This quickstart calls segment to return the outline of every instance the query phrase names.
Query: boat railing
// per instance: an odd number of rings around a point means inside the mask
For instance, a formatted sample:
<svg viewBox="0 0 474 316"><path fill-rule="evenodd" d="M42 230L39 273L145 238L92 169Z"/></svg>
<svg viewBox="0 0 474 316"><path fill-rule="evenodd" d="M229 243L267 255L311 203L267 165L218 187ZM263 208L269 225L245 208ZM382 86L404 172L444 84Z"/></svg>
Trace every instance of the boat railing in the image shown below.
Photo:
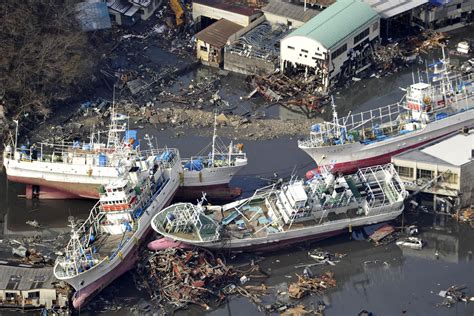
<svg viewBox="0 0 474 316"><path fill-rule="evenodd" d="M408 111L402 106L402 101L396 103L370 110L348 115L347 117L340 118L335 122L325 122L313 125L309 138L299 141L299 146L307 147L316 145L323 146L341 145L347 143L351 143L365 140L369 138L374 138L388 134L398 132L400 127L400 116Z"/></svg>

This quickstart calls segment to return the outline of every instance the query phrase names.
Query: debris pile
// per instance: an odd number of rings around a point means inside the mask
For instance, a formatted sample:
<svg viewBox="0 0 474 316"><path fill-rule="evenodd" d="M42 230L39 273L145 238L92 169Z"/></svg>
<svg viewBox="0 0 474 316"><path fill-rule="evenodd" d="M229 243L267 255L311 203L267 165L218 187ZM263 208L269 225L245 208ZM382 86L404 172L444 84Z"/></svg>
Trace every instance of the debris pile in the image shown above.
<svg viewBox="0 0 474 316"><path fill-rule="evenodd" d="M470 297L471 296L466 295L464 291L467 288L464 286L452 286L447 289L448 290L442 291L440 291L438 295L445 298L443 302L439 305L448 307L452 307L458 302L474 302L474 296Z"/></svg>
<svg viewBox="0 0 474 316"><path fill-rule="evenodd" d="M250 84L254 89L249 95L249 97L258 92L271 102L277 102L284 106L293 107L291 106L303 107L310 111L321 112L323 108L329 101L329 97L322 94L321 85L316 79L318 78L314 75L306 77L302 74L293 76L292 78L288 77L285 74L279 73L266 76L262 76L258 75L250 76Z"/></svg>
<svg viewBox="0 0 474 316"><path fill-rule="evenodd" d="M289 285L288 293L290 298L296 299L300 299L310 293L315 293L321 295L325 289L335 287L336 285L336 281L333 276L333 272L327 272L319 277L313 277L309 275L303 276L297 274L298 281Z"/></svg>
<svg viewBox="0 0 474 316"><path fill-rule="evenodd" d="M468 223L472 226L474 227L474 209L472 208L468 208L470 209L466 209L461 212L461 211L454 214L454 218L460 222Z"/></svg>
<svg viewBox="0 0 474 316"><path fill-rule="evenodd" d="M244 285L253 278L261 278L266 276L257 265L251 264L247 271L241 271L226 265L222 258L214 256L211 252L204 250L187 250L175 248L169 248L152 254L144 265L139 265L139 269L145 269L138 274L147 277L142 280L152 299L161 307L179 309L191 304L195 304L209 310L209 303L214 302L220 303L225 300L226 295L237 294L243 295L256 304L260 303L259 296L266 293L266 285Z"/></svg>

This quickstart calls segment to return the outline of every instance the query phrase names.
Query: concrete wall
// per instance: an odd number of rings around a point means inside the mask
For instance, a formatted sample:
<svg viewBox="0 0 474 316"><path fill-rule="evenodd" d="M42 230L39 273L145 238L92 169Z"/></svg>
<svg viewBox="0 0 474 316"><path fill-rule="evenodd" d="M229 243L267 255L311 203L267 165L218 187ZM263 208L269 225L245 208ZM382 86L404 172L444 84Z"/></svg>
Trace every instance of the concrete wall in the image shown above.
<svg viewBox="0 0 474 316"><path fill-rule="evenodd" d="M461 197L460 199L461 207L467 207L474 204L474 161L464 164L461 168Z"/></svg>
<svg viewBox="0 0 474 316"><path fill-rule="evenodd" d="M253 58L249 58L245 56L241 56L237 54L233 54L226 51L224 53L224 69L230 71L239 73L247 75L256 74L261 75L274 73L276 67L275 63L265 61L258 59Z"/></svg>
<svg viewBox="0 0 474 316"><path fill-rule="evenodd" d="M150 5L146 8L141 8L143 9L143 13L139 16L142 20L146 20L153 15L153 14L158 7L161 2L160 0L153 0Z"/></svg>
<svg viewBox="0 0 474 316"><path fill-rule="evenodd" d="M192 12L193 20L197 20L200 16L204 16L212 19L219 20L223 18L230 21L240 25L245 26L249 25L253 19L259 15L251 17L244 15L212 7L197 3L193 3Z"/></svg>
<svg viewBox="0 0 474 316"><path fill-rule="evenodd" d="M281 24L289 26L291 25L292 27L297 28L303 25L305 23L304 22L281 16L266 12L264 12L267 21L269 21L272 25L272 27L276 27L279 24Z"/></svg>

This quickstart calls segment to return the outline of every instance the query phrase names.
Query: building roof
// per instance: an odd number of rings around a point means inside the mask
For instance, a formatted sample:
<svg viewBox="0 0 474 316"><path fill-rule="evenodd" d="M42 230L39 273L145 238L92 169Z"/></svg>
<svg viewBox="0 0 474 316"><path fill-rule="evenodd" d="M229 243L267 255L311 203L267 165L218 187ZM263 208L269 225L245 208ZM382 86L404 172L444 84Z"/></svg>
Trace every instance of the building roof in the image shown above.
<svg viewBox="0 0 474 316"><path fill-rule="evenodd" d="M76 16L83 31L90 31L102 29L106 29L111 27L111 23L109 13L107 8L107 4L103 2L80 2L75 5Z"/></svg>
<svg viewBox="0 0 474 316"><path fill-rule="evenodd" d="M379 13L382 18L390 18L413 9L414 8L429 2L428 0L362 0L366 3L370 5L373 9Z"/></svg>
<svg viewBox="0 0 474 316"><path fill-rule="evenodd" d="M251 16L256 14L260 12L258 9L243 5L243 4L238 1L232 0L194 0L193 3L199 4L211 7L218 9L235 13L246 16Z"/></svg>
<svg viewBox="0 0 474 316"><path fill-rule="evenodd" d="M472 131L468 134L460 133L429 144L420 148L408 151L395 156L396 158L424 163L449 165L458 167L470 162L474 143L474 131Z"/></svg>
<svg viewBox="0 0 474 316"><path fill-rule="evenodd" d="M460 133L427 147L420 150L425 153L436 157L451 164L456 166L460 166L466 163L471 161L471 153L473 148L474 142L474 132L467 134Z"/></svg>
<svg viewBox="0 0 474 316"><path fill-rule="evenodd" d="M377 12L368 5L358 0L339 0L327 8L303 25L291 33L287 38L295 36L299 36L308 37L322 44L328 49L334 48L342 41L360 27L379 17Z"/></svg>
<svg viewBox="0 0 474 316"><path fill-rule="evenodd" d="M0 290L19 290L42 289L52 289L55 287L51 284L57 281L54 276L52 267L37 268L7 265L0 264Z"/></svg>
<svg viewBox="0 0 474 316"><path fill-rule="evenodd" d="M228 20L224 19L220 19L220 20L214 23L206 28L195 35L196 38L203 41L216 47L224 47L226 44L230 36L234 34L238 31L244 27Z"/></svg>
<svg viewBox="0 0 474 316"><path fill-rule="evenodd" d="M116 11L123 14L132 7L132 3L131 5L127 0L107 0L107 5L109 9Z"/></svg>
<svg viewBox="0 0 474 316"><path fill-rule="evenodd" d="M271 0L266 6L262 8L263 12L295 20L297 21L306 22L315 16L321 12L308 6L306 11L304 11L304 6L291 3L280 0Z"/></svg>

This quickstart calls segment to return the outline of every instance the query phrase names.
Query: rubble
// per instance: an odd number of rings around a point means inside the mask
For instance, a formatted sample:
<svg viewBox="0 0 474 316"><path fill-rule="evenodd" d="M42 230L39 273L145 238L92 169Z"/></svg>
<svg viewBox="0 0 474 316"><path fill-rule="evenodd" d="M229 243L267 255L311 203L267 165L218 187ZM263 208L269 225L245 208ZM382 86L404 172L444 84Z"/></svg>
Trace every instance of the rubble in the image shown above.
<svg viewBox="0 0 474 316"><path fill-rule="evenodd" d="M258 286L246 285L252 278L265 276L257 265L251 264L247 271L242 271L226 265L223 259L205 250L187 250L176 248L168 248L152 254L144 264L140 265L138 275L146 277L142 280L154 303L162 307L176 309L182 308L189 304L195 304L207 310L211 302L221 302L225 300L226 295L239 294L248 298L256 304L261 302L259 297L267 292L264 284Z"/></svg>
<svg viewBox="0 0 474 316"><path fill-rule="evenodd" d="M333 272L327 272L319 277L301 276L297 274L298 281L290 284L288 289L289 297L295 299L300 299L310 293L321 295L325 289L335 287L336 285L336 281L333 277Z"/></svg>
<svg viewBox="0 0 474 316"><path fill-rule="evenodd" d="M474 302L474 296L470 297L471 296L466 295L464 291L467 288L464 286L452 286L447 289L448 290L442 291L440 291L438 295L445 298L443 302L437 305L440 306L452 307L458 302L463 302L467 303L470 302Z"/></svg>

